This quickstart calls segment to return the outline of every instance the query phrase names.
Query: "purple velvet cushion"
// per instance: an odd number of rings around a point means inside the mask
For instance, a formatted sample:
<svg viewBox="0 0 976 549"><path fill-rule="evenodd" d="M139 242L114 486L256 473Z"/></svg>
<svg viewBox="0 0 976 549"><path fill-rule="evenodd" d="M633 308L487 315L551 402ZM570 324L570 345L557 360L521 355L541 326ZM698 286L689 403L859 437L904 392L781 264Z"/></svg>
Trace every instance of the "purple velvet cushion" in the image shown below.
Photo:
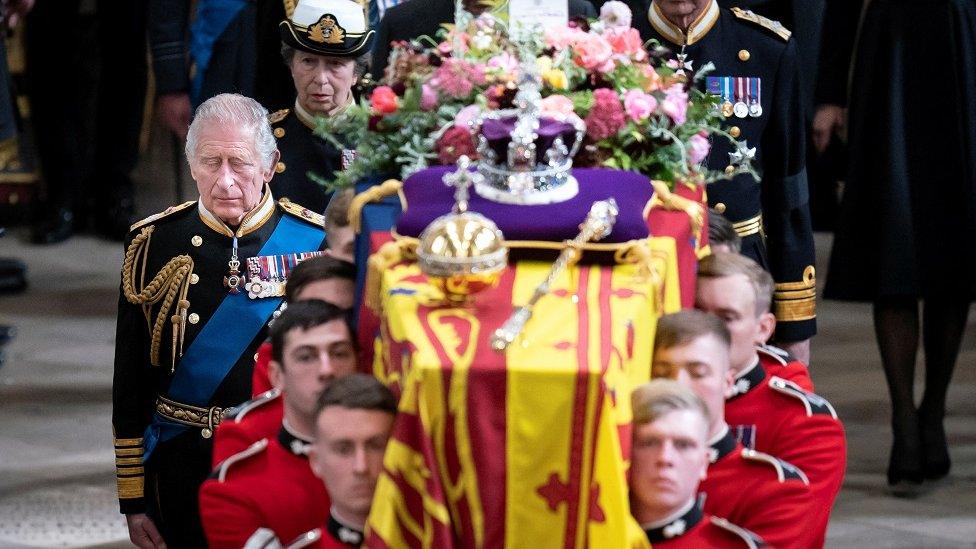
<svg viewBox="0 0 976 549"><path fill-rule="evenodd" d="M573 169L573 174L579 183L579 193L573 198L562 203L527 206L500 204L481 197L472 189L469 210L478 212L492 219L503 233L506 240L514 241L531 240L557 242L573 238L579 233L579 225L586 217L593 202L613 197L619 206L619 214L611 234L600 243L617 243L649 237L649 232L644 215L644 208L653 195L653 189L647 177L634 172L597 168ZM407 206L396 225L396 231L403 236L418 237L427 225L436 218L451 211L454 204L454 189L442 183L442 175L456 168L449 166L424 169L406 179L403 188Z"/></svg>
<svg viewBox="0 0 976 549"><path fill-rule="evenodd" d="M545 117L540 119L539 129L535 132L539 136L535 139L537 163L546 163L545 155L557 137L562 136L563 141L567 148L571 148L576 138L576 131L573 124ZM486 119L482 124L481 133L487 140L490 146L496 154L499 161L504 162L507 157L508 146L511 141L511 133L514 129L517 121L517 117L509 117L501 119Z"/></svg>

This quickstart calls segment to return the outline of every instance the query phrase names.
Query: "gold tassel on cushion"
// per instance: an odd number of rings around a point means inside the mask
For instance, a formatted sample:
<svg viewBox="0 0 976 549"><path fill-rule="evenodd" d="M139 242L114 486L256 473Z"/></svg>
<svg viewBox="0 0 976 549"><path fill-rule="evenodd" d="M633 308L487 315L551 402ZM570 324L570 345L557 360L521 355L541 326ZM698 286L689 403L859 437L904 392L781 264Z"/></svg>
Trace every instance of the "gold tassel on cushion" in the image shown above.
<svg viewBox="0 0 976 549"><path fill-rule="evenodd" d="M405 241L392 241L386 243L376 252L369 257L367 264L367 272L363 296L364 302L369 309L378 315L381 311L382 303L381 289L383 272L397 263L412 258L415 254L416 243Z"/></svg>
<svg viewBox="0 0 976 549"><path fill-rule="evenodd" d="M361 230L361 218L362 210L366 204L379 201L388 196L395 194L401 190L403 185L401 181L394 179L388 179L381 184L369 188L355 196L350 203L348 211L348 218L349 224L358 235Z"/></svg>

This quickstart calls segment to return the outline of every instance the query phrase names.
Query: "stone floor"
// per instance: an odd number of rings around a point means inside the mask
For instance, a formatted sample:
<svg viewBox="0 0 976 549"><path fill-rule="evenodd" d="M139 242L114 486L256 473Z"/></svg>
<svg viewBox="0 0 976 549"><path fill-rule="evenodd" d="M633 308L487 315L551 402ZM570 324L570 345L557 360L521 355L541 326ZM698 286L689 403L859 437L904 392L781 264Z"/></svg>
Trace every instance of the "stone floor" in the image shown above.
<svg viewBox="0 0 976 549"><path fill-rule="evenodd" d="M0 520L0 548L53 547L127 547L122 517L116 513L110 419L114 320L122 246L84 236L48 248L25 245L21 230L0 241L0 256L21 256L30 266L30 290L19 296L0 296L0 321L17 325L21 333L8 348L8 362L0 371ZM938 548L976 547L976 366L976 310L972 313L950 398L947 424L954 467L951 477L911 498L896 498L886 492L884 474L890 441L886 392L873 340L869 306L822 301L819 310L820 334L815 341L813 375L820 393L831 400L845 422L849 439L849 463L846 481L835 508L828 538L828 547L875 547ZM137 172L140 208L146 215L174 201L173 186L159 182L172 179L171 148L156 136ZM829 255L830 236L819 236L818 245L821 261Z"/></svg>

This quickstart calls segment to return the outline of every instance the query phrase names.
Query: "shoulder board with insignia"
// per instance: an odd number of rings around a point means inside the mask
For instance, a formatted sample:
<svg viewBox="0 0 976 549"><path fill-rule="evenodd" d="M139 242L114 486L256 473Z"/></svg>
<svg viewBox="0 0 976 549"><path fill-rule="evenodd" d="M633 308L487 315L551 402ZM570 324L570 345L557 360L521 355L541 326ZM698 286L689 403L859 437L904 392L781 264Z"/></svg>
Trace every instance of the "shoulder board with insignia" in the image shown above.
<svg viewBox="0 0 976 549"><path fill-rule="evenodd" d="M213 471L208 478L218 480L218 482L224 482L228 471L234 465L260 453L267 448L269 439L265 438L254 443L246 449L223 460Z"/></svg>
<svg viewBox="0 0 976 549"><path fill-rule="evenodd" d="M749 530L734 524L723 518L713 516L710 520L713 525L731 533L741 538L748 548L753 549L757 549L768 546L761 537Z"/></svg>
<svg viewBox="0 0 976 549"><path fill-rule="evenodd" d="M788 396L798 399L804 404L808 417L815 415L829 415L836 419L838 418L835 410L829 402L824 398L814 393L806 391L793 382L776 376L772 376L769 381L769 386L775 391Z"/></svg>
<svg viewBox="0 0 976 549"><path fill-rule="evenodd" d="M161 212L149 216L142 220L131 225L129 231L131 232L148 224L182 210L196 203L196 201L188 201L178 205L171 206Z"/></svg>
<svg viewBox="0 0 976 549"><path fill-rule="evenodd" d="M323 535L322 530L317 528L313 530L303 533L288 543L285 547L285 549L301 549L307 547L320 541Z"/></svg>
<svg viewBox="0 0 976 549"><path fill-rule="evenodd" d="M267 116L270 124L275 124L279 123L285 119L288 115L290 113L290 109L282 109L271 113Z"/></svg>
<svg viewBox="0 0 976 549"><path fill-rule="evenodd" d="M773 359L781 364L785 366L791 362L797 361L796 359L790 355L787 351L771 345L766 344L757 347L758 352Z"/></svg>
<svg viewBox="0 0 976 549"><path fill-rule="evenodd" d="M792 34L782 23L770 19L759 15L750 10L745 10L734 6L731 11L737 18L754 23L772 32L785 41L789 40Z"/></svg>
<svg viewBox="0 0 976 549"><path fill-rule="evenodd" d="M324 228L324 216L296 203L292 202L286 198L282 198L277 201L280 208L287 213L300 218L311 224Z"/></svg>
<svg viewBox="0 0 976 549"><path fill-rule="evenodd" d="M237 406L227 409L224 413L224 418L233 420L235 422L239 422L250 412L280 397L281 393L279 389L273 388L261 394L256 397Z"/></svg>
<svg viewBox="0 0 976 549"><path fill-rule="evenodd" d="M782 483L791 480L801 480L805 485L809 485L809 480L806 474L801 469L786 461L775 457L771 455L746 448L744 448L741 455L745 459L770 465L776 470L779 482Z"/></svg>

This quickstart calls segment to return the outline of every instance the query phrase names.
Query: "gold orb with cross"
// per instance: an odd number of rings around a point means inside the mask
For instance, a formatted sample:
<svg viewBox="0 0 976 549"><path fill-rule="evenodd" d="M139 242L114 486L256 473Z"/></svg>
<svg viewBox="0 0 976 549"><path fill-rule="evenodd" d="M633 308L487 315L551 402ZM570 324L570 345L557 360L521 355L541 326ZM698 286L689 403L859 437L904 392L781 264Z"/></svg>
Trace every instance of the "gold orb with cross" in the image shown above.
<svg viewBox="0 0 976 549"><path fill-rule="evenodd" d="M446 301L452 304L465 304L472 295L496 285L507 264L507 250L502 233L493 221L481 214L467 210L468 188L479 175L469 171L470 161L467 157L460 157L457 171L444 176L444 183L455 188L455 206L452 212L437 218L429 224L421 234L416 253L419 265L431 284L441 290Z"/></svg>

